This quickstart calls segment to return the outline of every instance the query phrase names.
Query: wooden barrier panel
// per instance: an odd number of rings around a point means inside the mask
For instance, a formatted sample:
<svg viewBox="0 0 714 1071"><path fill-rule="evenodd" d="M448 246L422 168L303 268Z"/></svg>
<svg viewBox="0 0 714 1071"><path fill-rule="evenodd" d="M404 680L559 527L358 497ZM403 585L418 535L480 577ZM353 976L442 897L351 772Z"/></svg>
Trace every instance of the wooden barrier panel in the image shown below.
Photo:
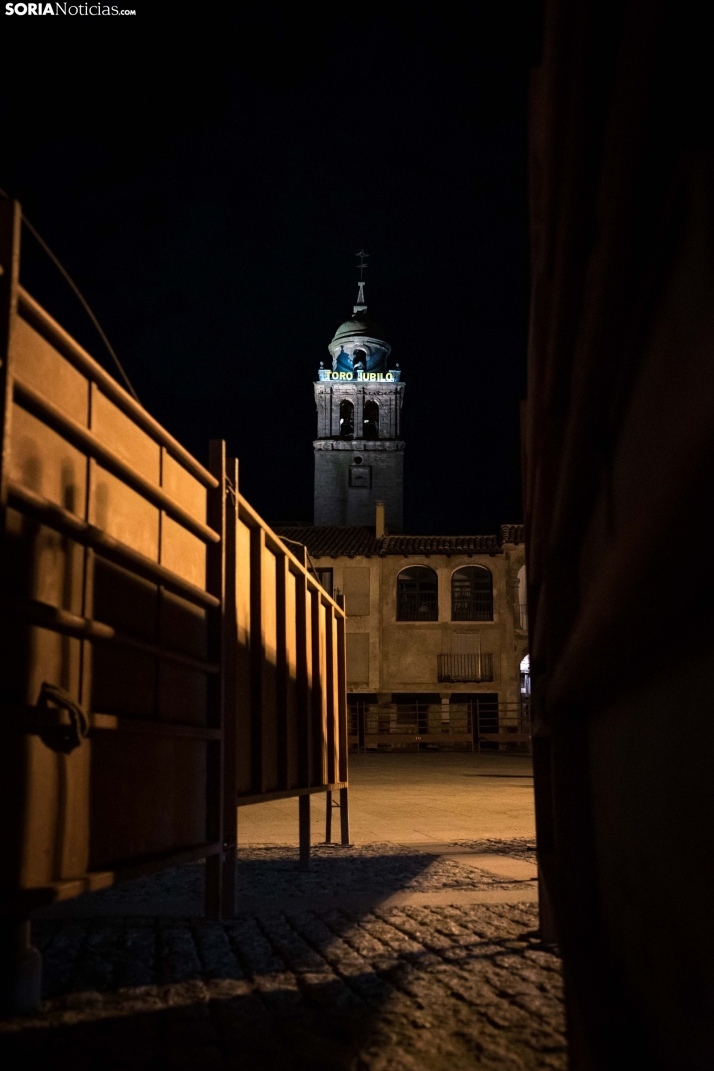
<svg viewBox="0 0 714 1071"><path fill-rule="evenodd" d="M40 997L26 920L37 907L183 862L206 859L206 913L214 917L234 912L237 806L297 795L302 865L309 866L309 795L325 791L330 818L333 790L339 789L343 844L348 842L344 608L328 596L308 569L305 556L292 553L238 492L238 461L226 461L224 443L211 443L210 471L204 468L86 353L19 284L20 210L15 202L0 202L0 517L2 602L0 608L0 704L5 746L0 750L0 921L0 957L6 961L0 1004L28 1008Z"/></svg>
<svg viewBox="0 0 714 1071"><path fill-rule="evenodd" d="M0 202L0 373L2 377L0 503L2 601L0 613L0 698L4 745L0 752L3 833L0 843L0 901L4 943L17 941L17 928L38 906L184 861L207 859L206 908L212 916L221 913L224 808L222 747L226 624L224 615L226 476L224 444L212 444L210 472L198 463L79 346L19 285L20 211L16 203ZM4 978L3 1003L18 1004L12 979Z"/></svg>
<svg viewBox="0 0 714 1071"><path fill-rule="evenodd" d="M326 792L328 812L331 816L333 791L340 791L341 840L349 843L345 650L345 615L342 600L332 600L309 570L304 549L294 552L271 530L237 490L237 461L228 461L236 490L235 507L227 512L228 575L235 575L236 652L228 672L234 672L236 704L235 798L239 806L292 797L300 797L300 837L302 866L309 866L309 795ZM327 822L328 841L332 822Z"/></svg>

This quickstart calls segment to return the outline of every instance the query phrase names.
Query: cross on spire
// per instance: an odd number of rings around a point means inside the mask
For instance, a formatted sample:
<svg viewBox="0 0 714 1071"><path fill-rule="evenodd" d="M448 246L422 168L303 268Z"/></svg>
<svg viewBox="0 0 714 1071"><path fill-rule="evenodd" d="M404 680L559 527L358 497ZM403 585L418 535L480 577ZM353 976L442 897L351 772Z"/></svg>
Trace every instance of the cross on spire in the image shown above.
<svg viewBox="0 0 714 1071"><path fill-rule="evenodd" d="M368 266L364 260L370 256L363 249L355 255L361 259L357 267L360 272L360 282L362 282L364 278L364 272Z"/></svg>
<svg viewBox="0 0 714 1071"><path fill-rule="evenodd" d="M370 255L362 249L355 255L360 258L357 266L360 274L358 282L358 292L357 303L354 307L353 312L365 311L366 307L364 293L365 280L364 279L364 273L368 266L365 259Z"/></svg>

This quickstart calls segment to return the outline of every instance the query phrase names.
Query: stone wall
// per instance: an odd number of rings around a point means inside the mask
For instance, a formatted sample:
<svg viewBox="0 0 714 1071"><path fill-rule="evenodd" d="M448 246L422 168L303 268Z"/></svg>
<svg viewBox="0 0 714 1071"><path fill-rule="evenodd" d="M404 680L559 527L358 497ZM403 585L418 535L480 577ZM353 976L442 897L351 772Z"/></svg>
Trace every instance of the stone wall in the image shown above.
<svg viewBox="0 0 714 1071"><path fill-rule="evenodd" d="M348 677L348 691L389 695L393 693L438 693L445 699L459 694L498 693L501 703L516 704L520 701L520 662L528 650L528 633L521 628L518 601L518 573L524 562L525 546L505 545L503 553L495 555L380 555L313 559L316 568L332 568L334 588L344 593L346 587L348 667L353 667L354 680ZM459 567L484 565L493 575L494 621L451 621L451 576ZM424 565L436 570L439 583L438 621L396 621L396 595L397 577L401 570L414 565ZM494 681L454 683L438 682L438 655L472 649L492 655ZM353 597L351 612L349 591L354 585L357 570L369 571L369 585L360 577L358 600ZM349 652L351 635L355 636L355 651L352 657Z"/></svg>
<svg viewBox="0 0 714 1071"><path fill-rule="evenodd" d="M376 501L385 502L386 523L391 532L401 532L403 527L403 473L404 443L397 441L367 441L315 440L314 524L361 525L374 525ZM350 487L349 473L356 457L363 458L362 467L371 469L369 487Z"/></svg>

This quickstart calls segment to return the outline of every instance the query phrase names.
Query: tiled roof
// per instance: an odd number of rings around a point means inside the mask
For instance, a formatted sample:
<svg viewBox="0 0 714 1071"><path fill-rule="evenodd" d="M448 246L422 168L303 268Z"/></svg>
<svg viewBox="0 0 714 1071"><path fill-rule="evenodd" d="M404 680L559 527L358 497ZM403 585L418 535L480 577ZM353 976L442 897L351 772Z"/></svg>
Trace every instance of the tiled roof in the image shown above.
<svg viewBox="0 0 714 1071"><path fill-rule="evenodd" d="M513 524L509 525L501 525L501 535L500 539L501 543L508 543L518 545L525 542L525 526L522 524Z"/></svg>
<svg viewBox="0 0 714 1071"><path fill-rule="evenodd" d="M288 526L278 525L273 528L277 535L306 545L311 558L346 556L353 557L357 555L370 556L379 553L381 541L375 538L374 528L363 526L335 526L329 525L307 526Z"/></svg>
<svg viewBox="0 0 714 1071"><path fill-rule="evenodd" d="M383 538L380 554L398 554L402 555L413 554L491 554L502 553L497 537L493 535L479 536L424 536L394 535Z"/></svg>
<svg viewBox="0 0 714 1071"><path fill-rule="evenodd" d="M483 554L497 554L502 552L498 537L494 535L474 536L438 536L388 535L379 540L375 537L373 528L367 526L289 525L278 525L273 527L277 535L306 545L311 558L368 556L378 555ZM502 530L520 529L522 542L522 526L502 526ZM509 542L519 542L515 538Z"/></svg>

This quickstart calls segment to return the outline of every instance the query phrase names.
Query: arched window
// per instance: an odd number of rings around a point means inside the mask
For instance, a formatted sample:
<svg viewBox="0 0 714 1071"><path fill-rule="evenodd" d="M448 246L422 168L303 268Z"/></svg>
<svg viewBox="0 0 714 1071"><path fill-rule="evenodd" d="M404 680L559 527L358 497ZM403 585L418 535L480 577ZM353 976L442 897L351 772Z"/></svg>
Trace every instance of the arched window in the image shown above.
<svg viewBox="0 0 714 1071"><path fill-rule="evenodd" d="M360 348L358 348L353 351L352 359L353 357L353 370L366 370L367 362L367 354L365 350Z"/></svg>
<svg viewBox="0 0 714 1071"><path fill-rule="evenodd" d="M379 438L379 404L371 400L365 402L364 409L364 423L363 438L369 440L374 440Z"/></svg>
<svg viewBox="0 0 714 1071"><path fill-rule="evenodd" d="M354 435L354 407L352 402L344 400L340 404L340 438L347 439L353 439Z"/></svg>
<svg viewBox="0 0 714 1071"><path fill-rule="evenodd" d="M493 608L492 575L486 567L476 566L463 568L454 572L452 576L452 621L493 621Z"/></svg>
<svg viewBox="0 0 714 1071"><path fill-rule="evenodd" d="M430 568L422 566L415 566L404 569L397 577L397 621L438 621L438 587L437 574Z"/></svg>

